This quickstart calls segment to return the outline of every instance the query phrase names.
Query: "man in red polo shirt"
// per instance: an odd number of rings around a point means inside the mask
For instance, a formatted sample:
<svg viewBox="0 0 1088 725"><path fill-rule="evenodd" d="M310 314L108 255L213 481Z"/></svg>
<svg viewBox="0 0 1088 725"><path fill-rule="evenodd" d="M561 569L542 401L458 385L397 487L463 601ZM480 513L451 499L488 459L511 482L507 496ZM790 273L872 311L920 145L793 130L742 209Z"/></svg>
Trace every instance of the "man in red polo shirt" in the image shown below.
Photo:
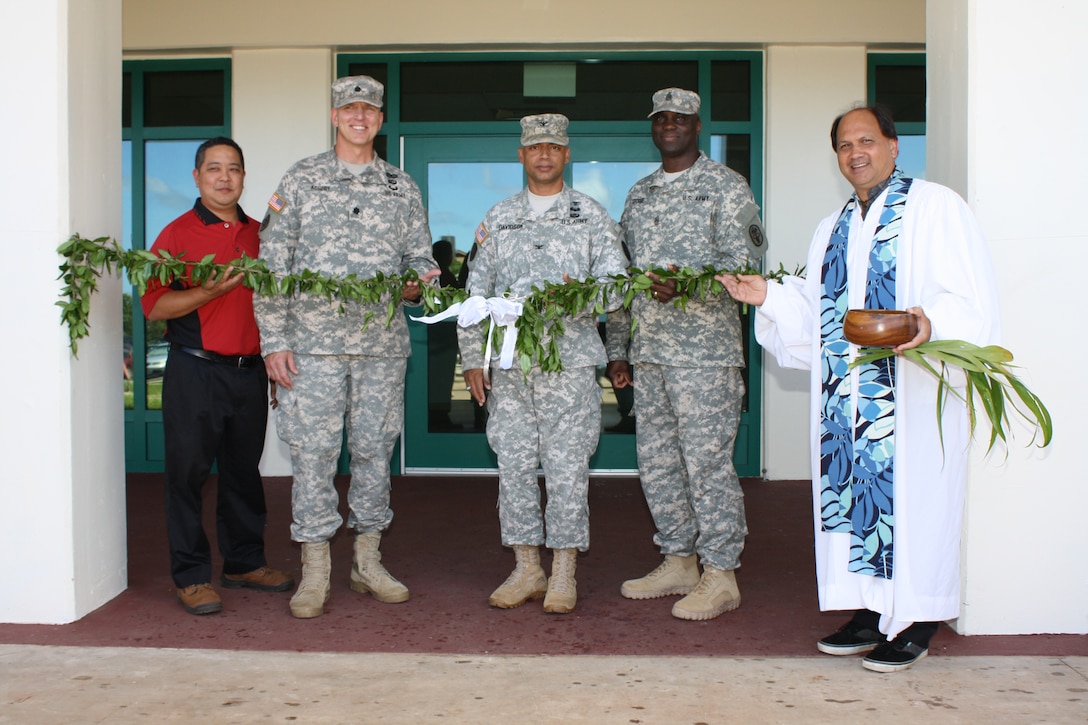
<svg viewBox="0 0 1088 725"><path fill-rule="evenodd" d="M165 339L172 344L163 380L162 400L165 449L165 476L166 519L173 577L179 602L191 615L221 612L222 602L211 583L211 551L202 523L201 490L214 462L218 464L217 541L224 559L221 583L226 588L246 587L264 591L286 591L295 585L290 574L267 567L263 538L267 511L259 465L265 440L268 380L260 353L259 335L254 317L251 290L242 286L242 272L225 272L197 286L184 278L174 278L167 286L152 281L141 301L148 320L168 320ZM244 255L258 257L258 224L247 216L238 203L243 190L244 160L240 147L230 138L218 137L205 142L197 149L193 176L201 195L192 209L165 226L151 249L196 262L213 253L217 264L225 264Z"/></svg>

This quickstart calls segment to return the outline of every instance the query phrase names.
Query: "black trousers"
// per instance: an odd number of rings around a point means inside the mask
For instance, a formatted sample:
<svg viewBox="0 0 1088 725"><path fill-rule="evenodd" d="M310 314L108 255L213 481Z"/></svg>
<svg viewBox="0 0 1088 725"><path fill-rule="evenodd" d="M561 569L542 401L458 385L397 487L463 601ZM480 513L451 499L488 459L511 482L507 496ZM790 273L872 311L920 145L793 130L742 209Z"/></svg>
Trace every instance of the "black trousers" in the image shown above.
<svg viewBox="0 0 1088 725"><path fill-rule="evenodd" d="M230 574L243 574L265 565L263 534L267 518L263 485L258 468L264 444L268 410L266 373L262 364L247 368L237 368L171 350L164 376L162 399L165 448L165 509L173 581L178 588L211 581L212 571L210 545L202 524L202 488L215 462L218 466L216 521L219 548L224 560L223 571Z"/></svg>

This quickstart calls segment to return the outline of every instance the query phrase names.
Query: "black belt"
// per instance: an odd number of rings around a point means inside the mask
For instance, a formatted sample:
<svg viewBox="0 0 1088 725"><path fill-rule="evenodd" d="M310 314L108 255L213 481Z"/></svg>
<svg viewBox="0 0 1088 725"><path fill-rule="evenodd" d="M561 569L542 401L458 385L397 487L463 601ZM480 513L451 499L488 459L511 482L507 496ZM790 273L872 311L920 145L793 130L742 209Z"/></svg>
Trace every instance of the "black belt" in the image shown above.
<svg viewBox="0 0 1088 725"><path fill-rule="evenodd" d="M201 349L187 347L177 344L172 344L171 349L181 352L185 354L220 364L224 364L237 368L247 368L257 366L263 364L263 359L261 355L226 356L216 353Z"/></svg>

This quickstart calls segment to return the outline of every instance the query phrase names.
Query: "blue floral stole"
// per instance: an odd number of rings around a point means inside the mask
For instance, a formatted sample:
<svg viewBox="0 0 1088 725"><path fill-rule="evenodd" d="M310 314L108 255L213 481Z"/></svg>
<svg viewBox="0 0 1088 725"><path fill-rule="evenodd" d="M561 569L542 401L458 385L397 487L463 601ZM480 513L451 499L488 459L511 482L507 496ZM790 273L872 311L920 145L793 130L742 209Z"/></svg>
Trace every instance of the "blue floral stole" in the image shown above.
<svg viewBox="0 0 1088 725"><path fill-rule="evenodd" d="M847 249L851 222L858 203L856 194L846 204L834 226L821 268L821 370L822 378L820 446L822 530L832 533L847 533L851 535L849 571L891 580L893 571L895 407L895 356L858 368L857 411L852 409L849 346L843 335L843 319L849 306L848 293ZM898 169L893 173L870 249L864 306L869 309L897 309L895 288L897 244L908 192L913 179L904 177Z"/></svg>

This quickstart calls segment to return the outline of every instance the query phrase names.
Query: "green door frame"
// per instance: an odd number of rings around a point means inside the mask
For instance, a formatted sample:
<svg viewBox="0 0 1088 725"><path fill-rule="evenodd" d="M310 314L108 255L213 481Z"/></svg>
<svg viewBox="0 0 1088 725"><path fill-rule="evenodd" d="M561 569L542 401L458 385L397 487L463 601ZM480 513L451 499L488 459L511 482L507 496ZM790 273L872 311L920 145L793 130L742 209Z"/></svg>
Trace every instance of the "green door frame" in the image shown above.
<svg viewBox="0 0 1088 725"><path fill-rule="evenodd" d="M615 61L630 60L695 61L698 65L698 90L703 100L701 112L703 130L699 146L710 155L713 136L746 135L750 142L749 181L757 202L762 204L763 180L763 54L757 51L670 51L666 52L552 53L464 53L338 54L336 61L337 76L350 75L358 65L381 66L385 73L385 120L382 131L388 162L402 166L402 150L410 140L422 137L459 137L464 144L474 137L510 137L511 123L489 122L415 122L402 120L400 102L400 67L402 63L584 61L590 58ZM739 474L745 476L761 476L760 406L762 398L762 353L755 341L749 318L745 316L748 369L747 401L737 438L735 461ZM743 60L749 62L750 106L745 113L729 115L746 119L728 121L714 120L714 90L713 64L717 61ZM649 138L649 128L646 120L624 121L576 121L571 124L571 136L624 136ZM425 330L413 330L413 355L408 368L425 371ZM408 410L426 410L426 392L409 386L406 396ZM438 443L431 449L424 438L417 442L415 433L405 430L404 446L423 445L433 452L435 462L444 460L444 450ZM426 183L418 169L413 177L423 187Z"/></svg>

